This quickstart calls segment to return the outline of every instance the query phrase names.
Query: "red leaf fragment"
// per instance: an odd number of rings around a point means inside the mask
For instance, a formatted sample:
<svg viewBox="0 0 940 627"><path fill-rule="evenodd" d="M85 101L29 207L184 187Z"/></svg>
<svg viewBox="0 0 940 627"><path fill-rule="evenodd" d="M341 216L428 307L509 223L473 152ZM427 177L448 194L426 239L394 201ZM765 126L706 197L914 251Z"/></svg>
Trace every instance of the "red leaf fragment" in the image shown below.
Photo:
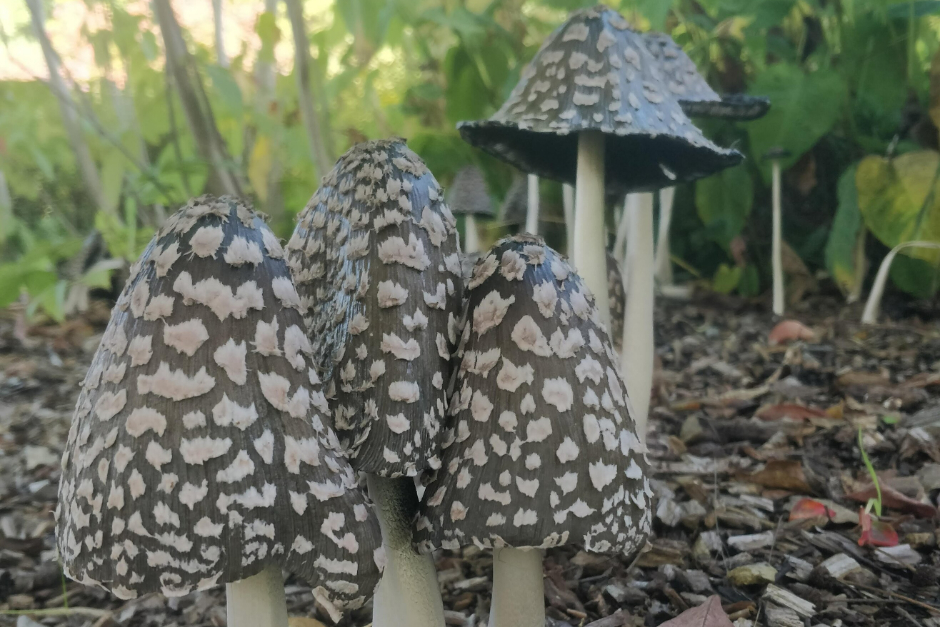
<svg viewBox="0 0 940 627"><path fill-rule="evenodd" d="M932 519L937 516L937 508L929 504L923 503L907 496L881 481L881 495L883 507L914 515L920 518ZM857 502L866 503L871 499L877 498L877 491L873 484L866 488L845 496Z"/></svg>
<svg viewBox="0 0 940 627"><path fill-rule="evenodd" d="M770 332L768 339L770 345L777 345L791 342L797 340L803 340L810 341L814 340L816 336L813 330L799 322L794 320L784 320L776 325Z"/></svg>
<svg viewBox="0 0 940 627"><path fill-rule="evenodd" d="M864 508L860 508L859 513L859 521L862 531L861 535L858 541L859 546L891 547L899 545L899 538L897 533L892 526L887 523L872 518L870 513L866 512Z"/></svg>
<svg viewBox="0 0 940 627"><path fill-rule="evenodd" d="M808 498L804 498L795 503L790 512L789 517L790 521L807 519L820 517L824 517L831 520L837 513L820 502Z"/></svg>
<svg viewBox="0 0 940 627"><path fill-rule="evenodd" d="M660 625L660 627L734 627L721 605L720 596L714 595L707 599L704 604L687 610L678 616Z"/></svg>

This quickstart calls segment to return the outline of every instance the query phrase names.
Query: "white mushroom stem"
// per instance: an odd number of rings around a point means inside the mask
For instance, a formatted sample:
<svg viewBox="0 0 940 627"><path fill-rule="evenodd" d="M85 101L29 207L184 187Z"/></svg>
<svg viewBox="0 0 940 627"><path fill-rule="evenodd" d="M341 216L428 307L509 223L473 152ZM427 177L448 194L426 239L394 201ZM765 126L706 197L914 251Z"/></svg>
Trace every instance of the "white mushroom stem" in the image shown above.
<svg viewBox="0 0 940 627"><path fill-rule="evenodd" d="M542 558L542 551L535 549L498 548L493 551L493 590L488 627L544 627L546 623L544 601L544 592Z"/></svg>
<svg viewBox="0 0 940 627"><path fill-rule="evenodd" d="M866 254L866 248L867 230L864 225L860 225L855 247L854 278L852 288L847 297L847 303L850 304L860 301L865 277L868 270L868 262Z"/></svg>
<svg viewBox="0 0 940 627"><path fill-rule="evenodd" d="M527 207L526 224L525 229L527 233L537 235L539 223L539 177L530 173L527 177Z"/></svg>
<svg viewBox="0 0 940 627"><path fill-rule="evenodd" d="M672 266L670 257L669 234L675 191L674 187L660 189L660 202L659 223L655 255L655 276L658 283L662 286L672 285L673 281Z"/></svg>
<svg viewBox="0 0 940 627"><path fill-rule="evenodd" d="M412 519L416 502L413 482L410 478L388 479L369 474L367 479L370 496L375 503L383 538L383 543L387 560L383 576L373 603L373 627L441 627L444 623L443 606L434 563L431 555L420 555L414 551L412 540Z"/></svg>
<svg viewBox="0 0 940 627"><path fill-rule="evenodd" d="M563 184L562 189L562 197L567 240L566 243L566 251L569 256L572 254L574 243L574 187L567 184Z"/></svg>
<svg viewBox="0 0 940 627"><path fill-rule="evenodd" d="M463 253L475 253L480 251L480 241L476 222L474 214L470 213L465 215L465 227L464 242L465 244Z"/></svg>
<svg viewBox="0 0 940 627"><path fill-rule="evenodd" d="M627 204L637 202L638 194L628 194L625 198L623 207L618 224L615 241L612 253L615 258L620 263L622 270L625 266L626 260L626 245L629 225Z"/></svg>
<svg viewBox="0 0 940 627"><path fill-rule="evenodd" d="M610 328L609 300L607 282L604 209L605 189L604 154L604 135L595 131L585 131L578 134L577 179L575 193L574 248L572 257L575 267L594 296L602 323L606 328Z"/></svg>
<svg viewBox="0 0 940 627"><path fill-rule="evenodd" d="M917 247L940 250L940 243L924 241L908 241L900 244L888 252L880 266L864 309L861 321L864 324L876 324L880 309L880 305L889 275L890 267L897 254L906 248Z"/></svg>
<svg viewBox="0 0 940 627"><path fill-rule="evenodd" d="M622 369L629 397L635 410L637 437L645 444L654 366L654 337L653 312L654 306L653 203L652 193L636 194L636 202L627 202L625 211L630 211L626 217L629 223L625 269L627 287L623 342Z"/></svg>
<svg viewBox="0 0 940 627"><path fill-rule="evenodd" d="M226 585L227 609L227 627L288 627L288 618L283 578L280 568L274 565L268 565L264 570L251 577Z"/></svg>
<svg viewBox="0 0 940 627"><path fill-rule="evenodd" d="M782 260L781 187L781 168L779 159L774 159L772 163L772 259L773 285L773 313L781 317L784 313L785 299Z"/></svg>

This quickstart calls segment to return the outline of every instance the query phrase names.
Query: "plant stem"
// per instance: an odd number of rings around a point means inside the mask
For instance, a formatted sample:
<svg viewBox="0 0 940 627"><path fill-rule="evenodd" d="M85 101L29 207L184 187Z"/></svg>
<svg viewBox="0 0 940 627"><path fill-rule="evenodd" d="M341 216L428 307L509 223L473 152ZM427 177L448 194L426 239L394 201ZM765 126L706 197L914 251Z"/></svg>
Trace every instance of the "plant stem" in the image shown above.
<svg viewBox="0 0 940 627"><path fill-rule="evenodd" d="M543 627L546 623L545 615L542 552L536 549L525 550L505 547L493 551L493 590L488 627Z"/></svg>
<svg viewBox="0 0 940 627"><path fill-rule="evenodd" d="M623 343L623 357L622 368L628 395L635 410L637 437L645 444L654 362L654 342L653 307L654 303L653 240L653 196L649 193L637 194L637 202L626 202L626 210L630 212L626 217L629 222L626 265L627 287Z"/></svg>
<svg viewBox="0 0 940 627"><path fill-rule="evenodd" d="M773 313L778 316L783 316L785 307L784 281L782 263L782 230L781 171L779 159L774 159L772 166L772 258L773 284Z"/></svg>
<svg viewBox="0 0 940 627"><path fill-rule="evenodd" d="M527 177L528 188L527 205L527 211L525 231L530 234L534 235L538 235L539 218L539 177L530 173Z"/></svg>
<svg viewBox="0 0 940 627"><path fill-rule="evenodd" d="M264 570L249 578L226 585L227 611L227 627L286 627L288 623L287 611L283 580L280 568L274 565L268 565Z"/></svg>
<svg viewBox="0 0 940 627"><path fill-rule="evenodd" d="M571 185L563 184L562 189L562 193L564 216L566 231L566 254L570 256L572 253L574 245L574 189Z"/></svg>
<svg viewBox="0 0 940 627"><path fill-rule="evenodd" d="M214 39L217 56L217 64L226 69L229 65L228 58L225 51L224 38L223 13L222 0L212 0L214 25Z"/></svg>
<svg viewBox="0 0 940 627"><path fill-rule="evenodd" d="M572 257L575 267L594 296L602 324L609 329L610 319L607 283L604 209L605 205L604 136L600 132L586 131L578 134L577 180L575 192L574 249Z"/></svg>
<svg viewBox="0 0 940 627"><path fill-rule="evenodd" d="M381 583L373 603L373 627L442 627L444 623L443 606L434 563L431 555L420 555L415 552L412 541L412 520L417 507L417 500L413 480L409 477L390 479L368 474L367 479L370 496L375 503L382 533L387 562Z"/></svg>
<svg viewBox="0 0 940 627"><path fill-rule="evenodd" d="M891 264L898 253L905 248L914 247L930 248L940 250L940 243L924 241L911 241L900 244L888 252L881 264L877 273L864 309L861 321L864 324L873 324L877 322L882 298L888 278Z"/></svg>
<svg viewBox="0 0 940 627"><path fill-rule="evenodd" d="M674 187L660 189L660 217L655 255L655 275L658 282L661 286L669 286L673 284L673 277L669 243L669 232L675 192Z"/></svg>

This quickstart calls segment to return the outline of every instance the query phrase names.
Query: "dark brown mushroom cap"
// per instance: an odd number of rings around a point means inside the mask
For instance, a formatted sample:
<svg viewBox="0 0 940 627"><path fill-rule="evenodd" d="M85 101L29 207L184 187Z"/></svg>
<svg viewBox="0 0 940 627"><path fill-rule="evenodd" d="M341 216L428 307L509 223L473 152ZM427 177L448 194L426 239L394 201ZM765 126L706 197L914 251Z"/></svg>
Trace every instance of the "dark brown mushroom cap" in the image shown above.
<svg viewBox="0 0 940 627"><path fill-rule="evenodd" d="M525 71L509 98L489 120L460 123L458 127L463 139L527 172L573 184L576 177L578 131L597 131L605 134L605 173L607 186L622 191L648 191L703 177L741 162L742 156L738 151L722 149L706 139L683 112L677 99L667 89L657 63L642 39L619 13L601 5L573 13L567 22L550 35Z"/></svg>
<svg viewBox="0 0 940 627"><path fill-rule="evenodd" d="M768 98L739 94L722 97L713 90L698 71L694 63L683 50L673 39L664 33L649 32L643 36L646 41L648 50L659 62L663 77L671 94L678 99L683 110L688 117L707 117L740 120L752 120L762 117L769 110L770 102Z"/></svg>
<svg viewBox="0 0 940 627"><path fill-rule="evenodd" d="M315 598L338 607L359 607L371 596L380 574L376 562L384 560L376 516L355 484L354 474L326 420L328 408L311 366L299 305L279 241L252 210L232 198L200 197L169 218L133 268L82 386L63 459L57 514L57 540L66 575L81 582L102 587L125 599L153 591L175 596L250 577L272 562L304 578L315 588Z"/></svg>
<svg viewBox="0 0 940 627"><path fill-rule="evenodd" d="M518 236L503 240L477 264L467 294L466 320L458 354L462 361L454 382L450 421L442 457L443 467L427 487L417 522L415 540L421 551L474 544L486 548L503 546L543 548L571 543L596 552L636 552L650 531L651 509L648 464L635 433L635 424L613 349L588 289L566 261L535 236Z"/></svg>
<svg viewBox="0 0 940 627"><path fill-rule="evenodd" d="M610 331L611 339L616 350L620 351L622 347L625 307L625 292L622 271L618 260L608 251L607 256L608 286L610 317Z"/></svg>
<svg viewBox="0 0 940 627"><path fill-rule="evenodd" d="M487 217L492 216L494 212L491 198L488 193L484 176L480 169L474 166L467 166L460 169L456 174L447 193L447 201L452 212L457 215L464 214L473 214Z"/></svg>
<svg viewBox="0 0 940 627"><path fill-rule="evenodd" d="M330 379L334 426L355 469L388 477L414 476L426 468L437 466L446 402L444 386L450 375L450 356L457 340L462 281L454 216L443 201L442 190L424 163L400 139L360 143L341 157L299 217L299 222L289 243L289 263L304 308L315 359L323 380Z"/></svg>

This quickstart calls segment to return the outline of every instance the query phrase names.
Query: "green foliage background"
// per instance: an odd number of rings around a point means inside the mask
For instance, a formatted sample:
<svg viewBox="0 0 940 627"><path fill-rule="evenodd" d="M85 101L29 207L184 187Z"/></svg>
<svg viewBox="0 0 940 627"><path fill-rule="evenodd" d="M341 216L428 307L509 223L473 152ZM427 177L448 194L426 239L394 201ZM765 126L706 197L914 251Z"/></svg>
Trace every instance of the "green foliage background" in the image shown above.
<svg viewBox="0 0 940 627"><path fill-rule="evenodd" d="M870 230L867 247L871 264L908 235L940 239L940 196L935 197L940 99L940 69L931 65L940 45L940 0L610 0L639 30L665 30L685 49L718 92L768 95L774 104L767 117L751 123L700 122L717 142L739 148L749 158L742 166L677 190L671 244L680 278L705 278L717 290L756 295L769 285L770 164L761 157L770 147L785 147L784 238L812 272L825 271L847 294L858 287L856 246L860 229ZM9 203L0 195L0 308L24 297L57 320L67 315L73 290L103 286L120 263L68 268L89 233L98 230L111 259L134 260L166 212L205 190L208 172L187 129L176 92L168 87L162 41L153 17L125 0L83 0L88 7L106 16L106 28L81 25L81 36L94 50L97 78L74 86L83 125L104 189L105 205L97 207L84 187L54 98L44 81L0 81L0 170L9 186ZM446 187L459 167L472 163L483 168L494 203L500 204L514 178L513 170L462 143L453 126L457 121L490 116L503 101L543 39L574 9L594 3L577 0L309 0L305 3L315 96L337 154L362 138L405 136ZM292 63L279 65L273 94L259 93L255 63L275 60L277 47L291 43L291 28L282 2L276 14L265 13L263 0L227 0L237 5L256 4L256 25L223 68L211 44L186 34L221 134L258 207L268 213L277 232L286 237L324 172L316 172L301 120ZM899 258L892 274L898 287L920 298L933 297L937 283L937 255L914 251ZM0 32L8 62L15 63L19 43L35 41L25 8L8 10ZM554 246L564 249L560 189L543 180L543 232ZM487 225L484 241L493 241L509 227L495 220ZM149 159L143 170L125 156L142 148ZM176 13L186 11L186 3L176 0ZM54 16L54 2L46 1L47 14ZM119 103L131 106L131 121Z"/></svg>

